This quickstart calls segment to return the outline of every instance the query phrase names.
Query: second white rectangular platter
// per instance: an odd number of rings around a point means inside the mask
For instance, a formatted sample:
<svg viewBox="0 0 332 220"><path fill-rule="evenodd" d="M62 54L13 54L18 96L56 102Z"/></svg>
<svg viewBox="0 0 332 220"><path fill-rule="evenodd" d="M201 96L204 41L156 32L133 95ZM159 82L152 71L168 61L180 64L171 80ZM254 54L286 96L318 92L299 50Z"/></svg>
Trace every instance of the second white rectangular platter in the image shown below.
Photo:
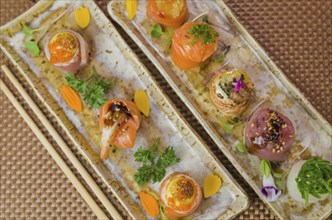
<svg viewBox="0 0 332 220"><path fill-rule="evenodd" d="M40 1L21 16L0 28L0 47L11 60L43 104L42 108L46 109L57 121L64 130L77 149L84 157L86 161L99 175L126 210L130 218L139 219L145 219L149 217L141 205L138 194L141 190L150 190L159 193L160 182L151 183L141 186L135 182L134 175L141 164L135 161L134 154L140 146L150 147L159 136L161 140L160 149L164 149L169 145L174 147L176 155L180 158L180 162L167 168L166 176L175 172L186 173L196 180L202 189L204 178L211 173L219 175L223 181L220 191L214 196L208 199L204 199L200 206L191 216L196 219L209 218L231 219L246 209L249 205L248 197L204 143L195 133L180 115L144 66L120 36L116 29L92 0L77 1L59 1ZM85 78L91 74L92 67L96 68L98 74L106 78L116 80L115 86L106 94L106 98L123 98L132 100L136 90L145 89L150 99L151 113L149 117L143 116L134 147L130 149L114 149L106 160L100 160L100 144L101 134L98 122L98 111L84 104L82 112L78 113L69 108L62 97L59 91L62 86L66 85L65 74L54 68L46 58L43 49L38 57L32 56L23 45L27 38L22 31L23 23L33 28L37 28L49 22L70 7L74 2L73 9L49 28L39 44L40 48L44 48L48 36L56 31L63 29L70 29L80 33L90 46L90 59L88 65L79 70L76 77ZM91 15L91 20L88 28L82 29L75 23L74 10L82 6L87 7ZM38 38L38 32L33 37Z"/></svg>
<svg viewBox="0 0 332 220"><path fill-rule="evenodd" d="M192 0L187 1L189 14L185 22L190 21L207 11L208 19L218 26L219 38L223 45L230 46L224 62L218 66L215 61L216 57L212 58L210 64L203 66L200 72L181 70L175 66L169 55L169 41L172 36L170 29L162 30L166 33L158 38L151 37L151 31L156 23L147 17L147 0L139 0L136 15L132 21L128 19L125 5L125 1L111 1L108 6L108 10L112 18L122 26L158 69L167 81L209 134L218 146L271 210L281 219L325 219L331 214L331 196L322 201L308 205L292 200L286 190L275 202L268 202L261 192L263 175L260 169L260 160L255 155L240 153L236 146L243 140L243 131L245 124L245 119L263 100L271 100L271 107L283 113L292 121L295 128L295 140L289 158L295 158L305 147L309 146L305 155L321 157L332 162L331 126L313 107L284 74L270 59L262 48L240 23L225 3L221 0L212 0L208 1ZM209 78L225 63L224 69L230 69L234 68L246 71L254 83L254 95L247 110L241 116L242 122L230 130L228 121L232 118L224 116L216 107L210 98L208 86Z"/></svg>

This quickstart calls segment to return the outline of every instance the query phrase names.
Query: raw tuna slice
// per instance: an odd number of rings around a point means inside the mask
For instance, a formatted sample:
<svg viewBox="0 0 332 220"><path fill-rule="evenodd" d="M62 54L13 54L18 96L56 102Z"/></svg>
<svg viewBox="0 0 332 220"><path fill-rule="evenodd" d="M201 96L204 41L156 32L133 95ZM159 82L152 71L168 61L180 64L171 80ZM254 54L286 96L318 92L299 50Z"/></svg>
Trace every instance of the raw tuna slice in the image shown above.
<svg viewBox="0 0 332 220"><path fill-rule="evenodd" d="M287 117L280 113L276 111L269 108L264 107L256 110L249 118L245 128L245 143L250 153L255 155L262 159L273 161L278 161L286 159L289 153L290 153L290 149L293 143L294 135L294 128L292 123Z"/></svg>

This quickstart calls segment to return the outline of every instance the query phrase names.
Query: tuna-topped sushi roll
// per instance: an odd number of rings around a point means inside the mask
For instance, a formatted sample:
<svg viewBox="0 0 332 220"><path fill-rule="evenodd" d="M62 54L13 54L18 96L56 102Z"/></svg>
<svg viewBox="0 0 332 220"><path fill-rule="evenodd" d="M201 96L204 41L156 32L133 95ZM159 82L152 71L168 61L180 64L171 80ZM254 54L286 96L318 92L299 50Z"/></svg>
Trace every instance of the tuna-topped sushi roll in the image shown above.
<svg viewBox="0 0 332 220"><path fill-rule="evenodd" d="M278 161L286 159L290 152L290 149L293 143L294 137L294 128L292 122L284 115L272 109L266 107L262 107L257 109L249 118L246 125L245 130L245 143L250 153L257 156L261 159L272 161Z"/></svg>

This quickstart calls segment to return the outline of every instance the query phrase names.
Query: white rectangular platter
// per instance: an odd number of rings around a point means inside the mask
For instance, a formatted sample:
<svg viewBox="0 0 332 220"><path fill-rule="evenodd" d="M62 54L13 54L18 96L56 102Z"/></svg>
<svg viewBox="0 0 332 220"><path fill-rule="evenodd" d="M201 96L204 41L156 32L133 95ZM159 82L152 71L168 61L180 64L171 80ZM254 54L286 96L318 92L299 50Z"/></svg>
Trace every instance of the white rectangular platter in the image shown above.
<svg viewBox="0 0 332 220"><path fill-rule="evenodd" d="M212 102L207 87L207 80L219 67L211 66L205 66L201 72L183 71L176 67L168 54L169 50L166 45L167 35L160 38L152 38L150 34L155 23L148 18L146 14L147 0L140 0L138 4L136 15L133 20L129 20L126 13L125 1L111 1L108 6L108 11L112 18L122 26L158 69L174 90L195 116L222 151L248 182L268 207L281 219L325 219L331 214L331 196L324 200L313 204L307 205L292 200L286 190L276 202L268 202L261 192L263 174L260 172L259 159L255 156L241 153L237 149L236 145L243 140L244 119L264 100L270 100L273 108L285 114L294 124L296 135L290 158L294 157L305 147L310 145L306 155L321 157L332 162L331 125L320 115L270 59L260 45L250 35L240 23L224 2L220 0L203 1L199 0L193 0L187 1L189 14L186 21L190 21L203 13L208 12L209 19L213 19L214 23L228 31L219 30L219 37L224 44L231 47L225 58L225 68L231 68L241 69L247 72L253 81L255 93L247 110L242 114L243 122L232 130L228 130L226 125L229 118L222 115Z"/></svg>
<svg viewBox="0 0 332 220"><path fill-rule="evenodd" d="M138 192L147 187L158 194L160 183L150 183L144 187L137 184L134 179L134 175L140 164L134 161L134 152L141 146L146 147L152 145L157 137L161 137L161 149L169 145L174 147L175 153L180 157L180 162L166 169L166 176L174 172L183 172L194 178L202 188L205 176L212 172L218 175L223 179L223 184L219 192L214 196L208 199L204 199L201 206L190 216L195 219L207 218L230 219L247 209L249 205L248 197L213 154L181 116L157 84L151 75L128 46L108 19L92 0L76 1L73 9L83 6L88 8L91 15L90 25L85 29L79 28L74 21L73 10L69 12L47 30L46 36L60 29L70 29L79 32L89 44L91 50L89 64L78 72L78 75L83 78L89 75L93 66L97 69L98 74L104 77L117 80L115 86L106 95L108 99L114 97L132 99L135 91L139 89L145 89L150 99L151 113L149 117L142 117L142 122L137 134L134 147L130 149L115 149L106 160L99 159L101 134L98 124L98 112L84 104L82 113L77 113L68 107L60 94L59 89L66 84L64 74L56 69L48 62L43 51L36 57L32 56L24 46L25 36L22 30L24 24L37 28L55 18L73 3L72 1L57 0L59 1L40 1L26 12L11 22L0 28L0 44L1 48L31 87L36 95L44 104L40 107L46 109L55 118L90 166L96 171L128 212L128 216L135 219L144 219L149 218L143 209L138 197ZM47 37L43 37L39 44L40 48L44 48Z"/></svg>

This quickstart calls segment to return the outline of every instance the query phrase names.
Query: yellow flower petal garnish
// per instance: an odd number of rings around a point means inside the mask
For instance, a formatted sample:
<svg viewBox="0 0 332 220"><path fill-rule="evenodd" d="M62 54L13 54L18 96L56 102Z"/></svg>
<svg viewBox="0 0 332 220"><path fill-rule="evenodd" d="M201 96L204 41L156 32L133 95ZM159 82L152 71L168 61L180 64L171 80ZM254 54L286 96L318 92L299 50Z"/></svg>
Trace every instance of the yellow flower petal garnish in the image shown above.
<svg viewBox="0 0 332 220"><path fill-rule="evenodd" d="M137 9L138 3L138 1L136 0L126 0L126 8L127 14L129 19L131 20L135 17Z"/></svg>
<svg viewBox="0 0 332 220"><path fill-rule="evenodd" d="M80 26L81 28L85 28L89 25L90 21L90 14L89 9L83 6L81 7L76 9L74 13L75 20L79 27Z"/></svg>
<svg viewBox="0 0 332 220"><path fill-rule="evenodd" d="M216 194L220 189L222 184L222 180L221 179L218 175L214 174L211 174L207 175L204 181L204 198L208 198Z"/></svg>
<svg viewBox="0 0 332 220"><path fill-rule="evenodd" d="M147 117L149 116L150 110L150 105L149 98L145 90L137 90L135 93L134 97L134 101L140 111Z"/></svg>

